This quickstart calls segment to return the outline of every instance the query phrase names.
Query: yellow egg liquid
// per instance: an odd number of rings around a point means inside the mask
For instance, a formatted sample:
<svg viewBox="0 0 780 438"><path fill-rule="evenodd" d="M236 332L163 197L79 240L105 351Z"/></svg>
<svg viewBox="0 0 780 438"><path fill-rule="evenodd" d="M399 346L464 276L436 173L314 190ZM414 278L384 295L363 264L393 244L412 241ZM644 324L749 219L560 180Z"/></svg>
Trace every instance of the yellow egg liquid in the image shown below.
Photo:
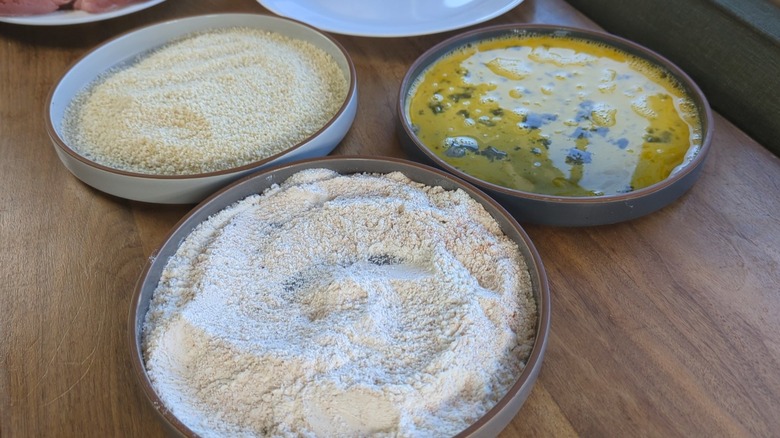
<svg viewBox="0 0 780 438"><path fill-rule="evenodd" d="M695 104L675 80L665 71L640 58L615 48L585 40L566 37L529 35L500 38L467 45L444 56L421 74L409 93L408 116L419 140L446 162L469 175L494 184L524 191L557 196L596 196L629 192L661 181L697 151L701 143L701 126Z"/></svg>

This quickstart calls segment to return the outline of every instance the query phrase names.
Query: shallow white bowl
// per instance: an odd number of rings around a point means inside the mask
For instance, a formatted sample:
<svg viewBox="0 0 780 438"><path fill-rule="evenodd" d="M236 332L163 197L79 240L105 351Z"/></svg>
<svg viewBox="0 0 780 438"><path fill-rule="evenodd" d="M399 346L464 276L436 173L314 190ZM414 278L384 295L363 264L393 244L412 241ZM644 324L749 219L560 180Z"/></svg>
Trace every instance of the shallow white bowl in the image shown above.
<svg viewBox="0 0 780 438"><path fill-rule="evenodd" d="M182 204L198 202L225 185L252 172L270 165L327 155L338 145L352 125L357 110L357 84L354 64L345 49L334 39L305 24L288 19L260 14L214 14L174 20L145 27L119 36L90 51L70 68L56 84L49 95L45 113L47 130L58 156L69 171L86 184L106 193L128 199L153 203ZM348 93L340 108L327 124L307 139L280 153L240 167L214 172L179 176L142 174L114 169L97 163L83 156L67 145L61 131L62 118L68 105L80 90L87 86L102 72L170 41L196 31L237 26L258 28L308 42L325 51L335 59L349 81Z"/></svg>
<svg viewBox="0 0 780 438"><path fill-rule="evenodd" d="M480 28L456 35L435 45L417 59L408 70L401 84L397 106L399 134L402 146L417 160L434 165L470 182L483 190L510 211L520 222L559 226L590 226L605 225L632 220L657 211L681 197L697 180L710 147L714 130L714 120L706 97L696 84L685 72L661 55L633 42L605 32L547 24L525 24L511 23ZM410 91L416 81L430 65L434 64L444 55L460 47L508 35L540 35L565 36L597 43L605 47L611 47L633 55L663 70L680 84L696 107L701 124L702 139L698 149L691 147L683 163L665 179L652 185L625 193L596 196L556 196L519 190L502 186L475 177L444 160L418 138L408 113L408 104L411 97ZM643 132L630 134L641 139Z"/></svg>
<svg viewBox="0 0 780 438"><path fill-rule="evenodd" d="M149 257L136 285L131 300L128 335L132 367L145 395L173 436L198 437L193 431L167 408L153 386L146 369L142 347L144 323L154 293L165 265L184 239L200 224L211 216L248 196L260 193L275 184L280 184L299 171L318 168L329 169L344 175L359 173L380 173L401 172L413 181L430 186L438 186L448 190L462 189L475 201L482 205L499 225L504 234L516 243L527 265L537 309L537 324L533 346L524 368L516 378L515 382L493 408L456 436L456 438L474 438L495 437L514 419L529 396L541 369L551 326L551 299L548 279L540 256L529 236L511 215L494 200L470 184L443 171L406 160L384 157L337 156L303 160L266 169L227 186L199 204L170 231L162 245Z"/></svg>

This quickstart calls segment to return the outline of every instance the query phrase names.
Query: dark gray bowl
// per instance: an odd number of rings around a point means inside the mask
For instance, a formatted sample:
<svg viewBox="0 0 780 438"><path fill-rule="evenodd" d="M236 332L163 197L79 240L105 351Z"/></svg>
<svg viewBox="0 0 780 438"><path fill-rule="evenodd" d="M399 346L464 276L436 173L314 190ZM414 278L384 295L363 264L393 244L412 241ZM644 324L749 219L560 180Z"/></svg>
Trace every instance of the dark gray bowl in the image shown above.
<svg viewBox="0 0 780 438"><path fill-rule="evenodd" d="M156 287L165 264L195 227L210 216L249 195L259 193L274 184L281 183L298 171L313 168L326 168L345 174L362 172L385 173L400 171L414 181L451 190L459 188L466 192L492 215L507 236L516 242L528 266L538 313L535 341L526 366L506 395L486 414L458 435L460 437L493 437L506 427L516 415L530 393L540 370L550 330L551 302L548 283L541 259L531 240L521 227L500 205L473 186L447 173L409 161L389 158L326 157L301 161L272 168L241 179L206 199L180 221L168 235L162 246L148 260L133 293L129 317L129 343L132 366L145 394L163 421L175 434L192 437L196 435L167 409L156 393L147 375L141 347L143 326L152 295Z"/></svg>
<svg viewBox="0 0 780 438"><path fill-rule="evenodd" d="M653 212L673 202L688 190L698 178L702 165L709 150L713 131L713 117L708 103L703 93L688 75L668 60L653 51L625 39L606 33L589 30L541 24L508 24L488 27L460 34L441 42L427 51L414 62L406 74L401 84L397 108L399 119L398 128L401 144L414 159L443 169L479 187L499 202L520 222L562 226L585 226L610 224L634 219ZM407 101L412 84L430 65L449 52L466 44L510 34L527 34L569 36L582 39L596 41L618 48L662 67L681 84L696 105L702 126L702 143L697 154L681 169L664 180L653 185L624 194L582 197L551 196L512 189L481 180L466 173L445 162L420 141L415 134L408 116Z"/></svg>

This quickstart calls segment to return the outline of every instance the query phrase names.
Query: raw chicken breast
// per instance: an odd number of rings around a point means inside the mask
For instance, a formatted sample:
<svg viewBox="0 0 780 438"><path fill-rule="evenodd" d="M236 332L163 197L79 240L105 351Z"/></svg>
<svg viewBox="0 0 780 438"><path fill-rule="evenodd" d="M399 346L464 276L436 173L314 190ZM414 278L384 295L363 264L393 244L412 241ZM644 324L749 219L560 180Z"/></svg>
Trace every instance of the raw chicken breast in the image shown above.
<svg viewBox="0 0 780 438"><path fill-rule="evenodd" d="M73 0L0 0L0 16L12 16L31 15L51 13L57 10L62 6L71 2Z"/></svg>
<svg viewBox="0 0 780 438"><path fill-rule="evenodd" d="M143 0L76 0L74 4L74 8L77 9L92 13L99 13L108 11L126 6L132 3L138 2Z"/></svg>

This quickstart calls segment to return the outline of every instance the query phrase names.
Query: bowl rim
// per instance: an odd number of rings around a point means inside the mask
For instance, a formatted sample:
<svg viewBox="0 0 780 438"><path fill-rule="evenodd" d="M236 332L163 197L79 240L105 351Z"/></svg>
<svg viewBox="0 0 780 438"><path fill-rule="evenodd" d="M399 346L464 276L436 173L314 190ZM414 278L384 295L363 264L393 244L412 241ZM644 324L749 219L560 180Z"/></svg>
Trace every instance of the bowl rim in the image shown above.
<svg viewBox="0 0 780 438"><path fill-rule="evenodd" d="M652 50L632 41L606 31L550 24L524 23L511 23L494 25L473 30L450 37L428 49L416 59L406 72L400 86L396 107L400 125L408 139L429 159L438 166L479 187L507 196L543 202L550 202L565 205L599 205L615 203L624 203L639 199L668 188L695 171L704 161L710 149L714 130L714 120L711 108L703 92L688 74L667 58ZM597 196L570 196L550 195L519 190L503 186L480 179L456 168L439 157L420 141L411 128L406 109L407 98L414 82L426 68L450 52L468 43L498 36L524 33L533 34L534 32L545 33L559 33L567 36L580 37L608 44L653 63L665 69L674 76L697 106L702 127L702 139L697 151L689 158L684 158L682 163L666 178L649 186L626 193L608 194Z"/></svg>
<svg viewBox="0 0 780 438"><path fill-rule="evenodd" d="M512 238L521 252L532 280L538 280L538 284L531 284L536 303L537 317L534 341L524 367L514 382L496 404L473 423L455 436L459 438L471 436L487 425L520 396L521 407L536 382L545 354L551 328L551 309L552 305L549 280L540 254L527 232L505 208L482 190L457 176L437 168L406 159L380 156L341 155L310 158L272 166L241 178L215 192L191 209L173 226L147 259L132 291L128 316L128 343L132 371L141 387L146 398L167 426L182 436L199 436L170 411L154 389L146 370L142 346L144 325L138 326L143 286L161 250L172 242L173 237L192 217L231 190L251 180L267 179L271 174L291 168L301 170L315 168L322 163L325 167L330 162L350 162L362 167L367 163L388 163L400 168L404 166L435 175L465 190L470 197L484 206L489 205L519 237L519 241ZM365 170L357 170L346 174L365 172ZM145 321L148 307L140 321ZM529 252L527 257L520 244ZM181 242L176 242L177 249ZM518 414L514 412L512 418Z"/></svg>
<svg viewBox="0 0 780 438"><path fill-rule="evenodd" d="M248 171L267 164L300 148L319 136L337 122L346 112L357 93L357 74L354 62L345 47L331 35L303 22L289 18L261 13L228 13L220 13L195 15L162 21L128 30L94 46L69 65L49 91L44 108L44 120L45 128L51 140L57 148L79 162L92 168L119 176L152 180L190 180L231 175ZM160 27L173 26L182 22L201 20L206 21L217 18L228 18L257 17L263 17L260 19L281 22L285 22L289 25L296 25L324 38L336 47L344 58L348 68L348 83L347 93L339 108L323 126L298 143L294 144L275 154L240 166L215 171L191 174L166 175L143 173L113 168L88 159L71 148L55 128L51 116L51 109L54 96L65 77L76 66L99 50L111 45L121 39L142 33L151 32ZM92 83L97 76L82 84L82 89ZM213 27L206 26L195 31L212 29ZM175 39L169 39L164 45Z"/></svg>

